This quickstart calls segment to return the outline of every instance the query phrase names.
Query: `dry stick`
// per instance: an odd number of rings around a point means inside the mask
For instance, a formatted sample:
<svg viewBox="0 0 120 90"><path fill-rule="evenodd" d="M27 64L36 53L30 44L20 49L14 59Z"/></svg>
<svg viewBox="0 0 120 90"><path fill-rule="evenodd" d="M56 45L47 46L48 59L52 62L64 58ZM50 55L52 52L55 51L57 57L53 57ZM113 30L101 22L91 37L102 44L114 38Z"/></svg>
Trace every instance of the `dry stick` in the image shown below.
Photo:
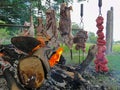
<svg viewBox="0 0 120 90"><path fill-rule="evenodd" d="M79 65L80 63L80 49L79 51Z"/></svg>
<svg viewBox="0 0 120 90"><path fill-rule="evenodd" d="M79 73L82 74L83 74L83 73L90 63L91 63L95 56L97 51L97 46L96 45L92 45L89 49L87 57L85 59L80 65Z"/></svg>
<svg viewBox="0 0 120 90"><path fill-rule="evenodd" d="M83 51L83 53L83 61L85 56L84 53Z"/></svg>
<svg viewBox="0 0 120 90"><path fill-rule="evenodd" d="M70 49L71 60L73 60L73 58L72 49Z"/></svg>

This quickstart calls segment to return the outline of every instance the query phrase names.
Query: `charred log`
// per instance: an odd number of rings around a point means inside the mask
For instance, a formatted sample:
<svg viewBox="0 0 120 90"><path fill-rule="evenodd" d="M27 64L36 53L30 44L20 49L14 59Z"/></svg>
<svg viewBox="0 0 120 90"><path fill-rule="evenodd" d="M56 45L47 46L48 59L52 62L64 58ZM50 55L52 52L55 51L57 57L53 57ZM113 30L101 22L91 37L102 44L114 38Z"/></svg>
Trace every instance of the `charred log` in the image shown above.
<svg viewBox="0 0 120 90"><path fill-rule="evenodd" d="M88 53L87 57L86 58L80 65L79 73L83 74L83 73L88 66L94 58L97 51L97 46L94 45L90 47Z"/></svg>
<svg viewBox="0 0 120 90"><path fill-rule="evenodd" d="M1 53L5 54L2 56L3 59L7 61L12 65L13 65L14 61L19 59L25 57L26 55L22 53L19 53L17 52L15 47L11 44L7 45L0 45L0 53Z"/></svg>
<svg viewBox="0 0 120 90"><path fill-rule="evenodd" d="M22 51L26 53L28 53L32 52L33 48L34 48L41 43L41 42L36 39L31 37L19 36L18 37L14 37L11 39L11 43L17 48Z"/></svg>
<svg viewBox="0 0 120 90"><path fill-rule="evenodd" d="M18 83L16 81L13 77L10 70L8 69L10 68L8 68L4 70L3 74L7 82L8 88L11 90L27 90L24 88Z"/></svg>
<svg viewBox="0 0 120 90"><path fill-rule="evenodd" d="M50 74L49 72L49 76L47 80L40 89L41 90L101 90L100 87L96 87L93 85L88 81L83 78L82 77L77 71L71 71L74 69L68 70L66 69L69 67L65 66L67 65L63 66L65 68L62 68L62 66L63 65L58 65L52 68Z"/></svg>
<svg viewBox="0 0 120 90"><path fill-rule="evenodd" d="M39 61L39 58L35 56L30 56L32 57L27 57L23 59L22 58L19 62L18 69L18 75L20 80L23 85L25 85L25 87L30 88L37 88L41 86L44 81L45 75L44 69L42 63L40 59Z"/></svg>
<svg viewBox="0 0 120 90"><path fill-rule="evenodd" d="M40 85L41 85L39 89L38 87L37 90L54 90L58 89L65 90L71 89L72 90L100 90L98 86L98 88L95 87L89 82L83 78L82 78L81 74L85 71L86 67L87 67L94 57L96 52L97 47L95 45L91 47L88 53L88 55L85 60L82 64L77 66L73 66L65 65L65 61L63 56L61 56L61 59L59 63L50 69L48 61L47 62L48 58L46 56L46 51L49 50L45 47L41 48L37 50L32 54L34 56L27 56L26 58L22 58L22 59L18 57L17 59L19 60L19 65L18 63L19 68L18 69L17 68L18 72L22 71L22 73L18 73L21 77L17 78L14 79L16 79L20 80L20 86L21 86L25 85L27 88L31 88L26 90L29 90L35 86L32 87L32 85L34 85L35 80L41 79L41 81L44 79L45 80L44 84L43 82L40 82L43 84L39 84L37 87ZM9 71L4 72L4 76L5 75L11 75L11 78L13 78L12 82L8 77L8 79L5 77L9 85L9 83L12 83L9 87L15 83L15 86L19 89L19 83L15 81L15 82L13 80L14 80L13 76L14 78L14 75L9 73ZM28 84L28 80L29 82L28 87L25 82L27 82ZM35 47L33 46L38 44L36 44L34 44L30 46ZM26 46L25 47L29 48L29 45L27 43L28 47ZM41 70L37 68L40 66ZM42 73L40 76L40 72L42 71ZM35 66L36 64L40 64L36 66ZM33 68L35 69L33 70L30 69ZM37 70L39 72L34 72ZM45 77L44 75L47 73L47 74ZM39 77L42 75L44 77ZM24 76L24 80L22 77L22 76ZM6 72L9 74L5 74ZM20 41L23 43L22 40ZM25 41L28 42L30 41ZM25 44L21 44L24 45L25 45ZM2 47L1 50L3 49ZM15 54L18 55L20 54ZM28 66L27 68L25 67ZM27 74L30 73L32 74ZM6 47L8 47L7 45ZM15 73L14 71L13 73ZM22 90L24 90L23 88ZM40 59L42 60L39 60ZM25 70L27 71L24 71ZM27 72L29 73L26 73ZM36 74L37 73L39 74ZM36 78L38 79L35 79Z"/></svg>

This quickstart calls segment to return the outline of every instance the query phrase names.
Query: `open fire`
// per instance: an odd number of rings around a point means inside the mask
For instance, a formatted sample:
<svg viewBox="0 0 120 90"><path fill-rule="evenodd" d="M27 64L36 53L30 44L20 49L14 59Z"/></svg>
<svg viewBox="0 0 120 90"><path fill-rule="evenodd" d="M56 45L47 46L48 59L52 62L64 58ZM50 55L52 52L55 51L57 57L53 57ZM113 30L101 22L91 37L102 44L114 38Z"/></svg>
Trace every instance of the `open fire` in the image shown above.
<svg viewBox="0 0 120 90"><path fill-rule="evenodd" d="M2 53L0 53L0 57L4 56L4 54Z"/></svg>
<svg viewBox="0 0 120 90"><path fill-rule="evenodd" d="M12 71L8 70L11 68L5 66L5 68L3 71L3 75L4 75L8 85L9 85L8 88L10 88L14 85L21 90L30 90L32 88L39 90L55 90L56 88L59 89L63 90L70 89L80 89L82 84L85 88L87 84L88 84L86 80L82 78L79 72L79 66L75 67L65 65L61 64L57 64L61 61L61 57L63 58L62 52L63 54L63 48L60 47L56 50L51 50L51 53L48 55L51 57L46 57L46 51L50 51L50 47L48 50L46 46L41 46L42 43L36 39L34 39L31 37L14 37L12 40L12 44L14 45L1 45L0 48L0 57L4 57L3 60L3 61L7 60L7 62L9 62L13 68L13 70ZM92 60L95 55L95 50L96 52L95 46L90 49L88 56L85 61ZM28 54L21 53L16 52L16 48L22 51L23 51ZM19 62L17 63L16 64L16 59ZM33 54L29 54L30 51ZM84 72L85 71L82 69L80 69L84 71L81 72ZM12 46L15 45L16 47ZM2 64L1 61L0 64ZM98 89L93 89L96 90ZM5 52L5 56L4 54ZM22 85L22 89L21 88ZM90 87L92 87L91 85ZM15 74L12 74L13 73ZM14 79L11 79L12 78Z"/></svg>
<svg viewBox="0 0 120 90"><path fill-rule="evenodd" d="M57 49L55 53L56 54L54 54L50 57L49 62L50 66L52 67L59 62L61 56L63 51L63 47L62 49L61 47Z"/></svg>

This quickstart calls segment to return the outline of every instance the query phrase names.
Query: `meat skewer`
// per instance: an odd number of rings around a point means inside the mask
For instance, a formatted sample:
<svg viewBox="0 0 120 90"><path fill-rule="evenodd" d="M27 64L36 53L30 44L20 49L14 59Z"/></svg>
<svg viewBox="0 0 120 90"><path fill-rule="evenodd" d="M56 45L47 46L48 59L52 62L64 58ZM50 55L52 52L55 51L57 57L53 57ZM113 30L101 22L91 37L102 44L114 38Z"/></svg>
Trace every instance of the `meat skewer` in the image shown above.
<svg viewBox="0 0 120 90"><path fill-rule="evenodd" d="M80 29L77 33L73 40L74 43L76 44L75 49L78 50L82 49L83 52L85 52L85 43L88 37L87 35L87 31L85 31L82 29Z"/></svg>
<svg viewBox="0 0 120 90"><path fill-rule="evenodd" d="M50 8L46 11L46 32L50 37L50 41L48 43L49 46L52 46L56 48L59 47L58 34L56 20L55 13L54 9Z"/></svg>
<svg viewBox="0 0 120 90"><path fill-rule="evenodd" d="M35 34L33 21L33 17L31 15L30 19L30 23L29 34L31 37L34 37Z"/></svg>
<svg viewBox="0 0 120 90"><path fill-rule="evenodd" d="M80 26L81 24L80 28L81 28L77 33L74 38L73 41L76 45L75 48L77 50L79 50L79 63L80 61L80 48L82 50L83 54L84 57L85 47L85 43L88 37L87 35L87 31L84 30L83 27L84 29L83 16L83 4L81 4L81 14L80 12L81 19Z"/></svg>
<svg viewBox="0 0 120 90"><path fill-rule="evenodd" d="M72 53L73 39L72 31L71 26L71 19L70 10L72 10L72 6L68 7L65 3L62 3L60 9L60 16L59 29L60 33L62 37L62 41L70 48L71 56L71 60L72 58Z"/></svg>
<svg viewBox="0 0 120 90"><path fill-rule="evenodd" d="M21 36L27 36L34 37L35 33L34 29L33 18L34 17L30 16L30 22L25 21L24 26L30 26L29 29L24 29L20 35Z"/></svg>
<svg viewBox="0 0 120 90"><path fill-rule="evenodd" d="M47 43L50 39L50 36L46 33L45 28L44 24L43 26L43 21L41 17L39 17L38 20L38 25L36 31L37 33L36 38L40 41L41 41L45 44L46 41Z"/></svg>

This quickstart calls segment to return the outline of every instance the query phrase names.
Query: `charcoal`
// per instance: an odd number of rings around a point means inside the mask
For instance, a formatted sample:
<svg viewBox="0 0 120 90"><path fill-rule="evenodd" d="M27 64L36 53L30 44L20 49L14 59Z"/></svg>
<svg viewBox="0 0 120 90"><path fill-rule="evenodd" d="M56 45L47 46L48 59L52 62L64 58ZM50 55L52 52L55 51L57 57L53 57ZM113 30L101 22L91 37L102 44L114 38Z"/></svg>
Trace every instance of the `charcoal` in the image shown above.
<svg viewBox="0 0 120 90"><path fill-rule="evenodd" d="M16 48L11 44L7 44L9 45L0 45L0 53L3 53L4 55L2 58L7 61L10 62L11 65L13 65L14 61L24 57L27 55L23 54L20 54L15 51Z"/></svg>
<svg viewBox="0 0 120 90"><path fill-rule="evenodd" d="M11 39L11 43L17 48L22 51L28 53L32 52L33 48L34 48L38 45L41 44L39 43L41 42L36 39L32 37L20 36L16 37L14 37Z"/></svg>

